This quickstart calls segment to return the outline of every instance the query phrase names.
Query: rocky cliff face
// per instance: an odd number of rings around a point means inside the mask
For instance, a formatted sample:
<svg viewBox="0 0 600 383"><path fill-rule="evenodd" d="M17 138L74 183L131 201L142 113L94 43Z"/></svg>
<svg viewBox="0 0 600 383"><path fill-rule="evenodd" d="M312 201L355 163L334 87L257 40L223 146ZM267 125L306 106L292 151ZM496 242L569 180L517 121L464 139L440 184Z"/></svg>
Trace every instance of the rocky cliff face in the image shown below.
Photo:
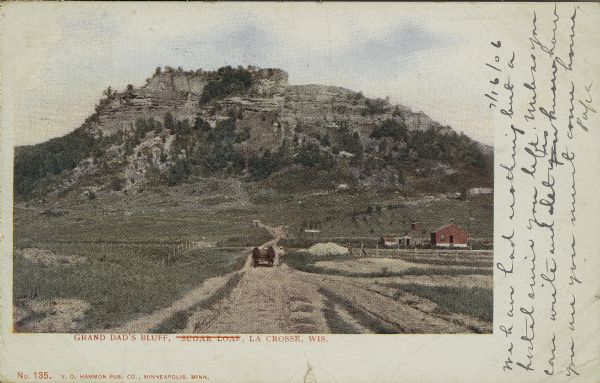
<svg viewBox="0 0 600 383"><path fill-rule="evenodd" d="M253 118L261 121L267 118L272 125L282 125L285 131L290 132L300 126L310 129L336 128L341 120L355 126L362 135L368 135L378 123L387 119L402 116L410 128L420 130L441 126L421 112L415 113L405 107L380 100L383 104L382 111L377 113L365 113L365 103L369 100L360 93L339 87L319 85L288 85L288 74L280 69L262 69L250 66L252 85L248 93L244 95L236 95L209 105L201 105L200 98L206 84L215 78L214 72L169 70L158 73L148 79L146 84L138 89L115 93L109 104L98 113L98 121L90 127L92 132L111 135L119 131L127 130L136 119L141 117L162 120L168 111L177 119L194 119L198 114L214 123L232 111L242 110Z"/></svg>
<svg viewBox="0 0 600 383"><path fill-rule="evenodd" d="M127 129L138 118L154 118L162 120L167 112L171 112L176 119L193 119L198 114L207 116L207 112L200 104L200 97L207 83L216 78L215 72L195 71L184 71L168 69L156 73L146 81L145 85L139 88L134 88L121 92L115 92L111 97L107 105L99 109L98 118L90 127L91 131L98 134L111 135ZM261 103L260 98L266 97L272 98L284 91L288 83L288 75L285 71L278 69L263 69L250 66L246 69L250 72L252 84L248 95L257 96L256 103L259 108ZM247 101L254 100L254 97L249 97Z"/></svg>
<svg viewBox="0 0 600 383"><path fill-rule="evenodd" d="M440 125L422 113L416 113L400 105L393 105L386 99L370 99L357 92L338 87L319 85L288 85L288 74L281 69L235 68L216 71L157 70L140 89L129 86L123 91L113 91L109 88L92 116L67 139L77 141L68 145L86 145L73 160L65 161L31 176L25 173L38 161L54 161L51 144L49 153L46 147L19 150L17 154L17 176L23 175L26 186L23 190L37 189L36 180L43 179L50 188L50 194L59 195L82 185L100 185L99 189L127 190L136 188L173 171L190 173L190 166L200 172L228 170L250 178L263 177L290 164L330 168L343 165L347 174L364 183L401 185L407 182L402 172L418 176L424 172L446 176L457 172L452 168L485 161L491 157L489 149ZM219 125L230 121L233 126L228 137L215 138ZM166 115L171 116L176 126L167 127ZM482 175L490 179L488 170L477 170L478 177ZM275 160L265 153L278 153ZM267 169L266 174L260 171L261 166Z"/></svg>

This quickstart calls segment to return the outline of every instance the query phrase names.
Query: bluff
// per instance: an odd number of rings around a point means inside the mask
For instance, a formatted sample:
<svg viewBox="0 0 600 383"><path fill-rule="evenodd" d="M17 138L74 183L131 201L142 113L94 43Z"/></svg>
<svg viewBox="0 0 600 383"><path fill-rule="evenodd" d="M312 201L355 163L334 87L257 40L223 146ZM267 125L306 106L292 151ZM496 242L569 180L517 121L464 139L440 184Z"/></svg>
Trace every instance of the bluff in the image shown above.
<svg viewBox="0 0 600 383"><path fill-rule="evenodd" d="M160 68L139 88L128 85L121 91L107 88L94 113L78 128L71 133L34 146L17 147L15 151L15 193L20 198L39 196L59 196L75 191L89 194L141 191L148 185L174 185L217 174L241 178L249 182L273 182L299 173L324 172L332 175L332 184L322 188L334 187L338 181L354 186L394 187L407 190L437 189L441 191L457 191L468 186L491 187L491 148L434 121L424 114L400 105L392 105L386 98L370 99L360 93L339 87L320 85L288 85L288 73L280 69L251 67L222 67L215 71L185 71L181 69Z"/></svg>

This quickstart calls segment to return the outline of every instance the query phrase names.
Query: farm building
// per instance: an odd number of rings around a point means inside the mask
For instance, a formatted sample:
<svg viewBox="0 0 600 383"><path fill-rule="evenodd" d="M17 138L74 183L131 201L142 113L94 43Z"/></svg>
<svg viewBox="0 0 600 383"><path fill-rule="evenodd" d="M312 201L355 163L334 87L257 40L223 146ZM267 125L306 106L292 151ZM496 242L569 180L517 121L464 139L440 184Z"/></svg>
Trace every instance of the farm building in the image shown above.
<svg viewBox="0 0 600 383"><path fill-rule="evenodd" d="M379 241L379 245L383 247L397 247L399 242L399 238L398 237L390 236L382 236Z"/></svg>
<svg viewBox="0 0 600 383"><path fill-rule="evenodd" d="M427 242L423 238L410 236L411 235L406 235L401 237L389 236L384 236L380 238L379 242L379 246L384 247L401 247L406 248L420 246L424 245Z"/></svg>
<svg viewBox="0 0 600 383"><path fill-rule="evenodd" d="M431 233L431 245L434 247L467 247L468 239L468 233L458 226L454 224L447 224L437 229Z"/></svg>
<svg viewBox="0 0 600 383"><path fill-rule="evenodd" d="M415 245L415 243L412 237L407 235L406 235L399 238L399 245L403 247L409 247Z"/></svg>
<svg viewBox="0 0 600 383"><path fill-rule="evenodd" d="M428 232L422 229L420 222L413 222L408 226L404 229L404 235L399 238L399 243L401 247L410 248L415 247L419 247L428 245L428 239L424 238L424 234Z"/></svg>

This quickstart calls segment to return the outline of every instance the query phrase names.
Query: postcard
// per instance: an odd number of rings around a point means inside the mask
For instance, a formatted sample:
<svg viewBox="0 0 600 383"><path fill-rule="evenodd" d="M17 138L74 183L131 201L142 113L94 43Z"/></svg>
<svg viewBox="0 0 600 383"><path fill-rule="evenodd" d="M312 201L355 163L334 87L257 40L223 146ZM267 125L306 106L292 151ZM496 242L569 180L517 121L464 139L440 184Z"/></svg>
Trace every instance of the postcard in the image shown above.
<svg viewBox="0 0 600 383"><path fill-rule="evenodd" d="M1 258L0 382L597 382L600 375L600 260L598 256L600 133L600 8L597 3L52 3L21 3L1 5L0 90L0 238Z"/></svg>

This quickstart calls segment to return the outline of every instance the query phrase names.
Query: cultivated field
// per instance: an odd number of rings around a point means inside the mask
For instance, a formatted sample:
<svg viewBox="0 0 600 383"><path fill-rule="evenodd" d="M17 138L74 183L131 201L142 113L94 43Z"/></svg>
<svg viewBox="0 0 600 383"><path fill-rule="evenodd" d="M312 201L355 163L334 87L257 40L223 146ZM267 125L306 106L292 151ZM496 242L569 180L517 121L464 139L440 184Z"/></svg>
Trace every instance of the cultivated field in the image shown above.
<svg viewBox="0 0 600 383"><path fill-rule="evenodd" d="M491 238L491 196L477 196L464 200L444 197L406 198L393 191L302 191L292 194L282 190L231 180L210 180L200 183L147 191L136 195L108 194L92 200L74 195L57 200L17 203L14 212L15 242L14 273L15 330L21 332L94 332L99 331L231 333L490 333L492 326L492 251L473 250L439 251L428 249L385 250L373 248L379 235L390 234L399 227L416 219L428 227L451 220L465 227L475 238ZM251 246L277 243L280 264L273 268L251 268L248 262ZM299 248L331 239L354 248L352 256L310 256ZM306 227L318 227L321 233L315 237L302 234ZM270 225L253 226L253 219ZM363 243L366 255L355 250Z"/></svg>

